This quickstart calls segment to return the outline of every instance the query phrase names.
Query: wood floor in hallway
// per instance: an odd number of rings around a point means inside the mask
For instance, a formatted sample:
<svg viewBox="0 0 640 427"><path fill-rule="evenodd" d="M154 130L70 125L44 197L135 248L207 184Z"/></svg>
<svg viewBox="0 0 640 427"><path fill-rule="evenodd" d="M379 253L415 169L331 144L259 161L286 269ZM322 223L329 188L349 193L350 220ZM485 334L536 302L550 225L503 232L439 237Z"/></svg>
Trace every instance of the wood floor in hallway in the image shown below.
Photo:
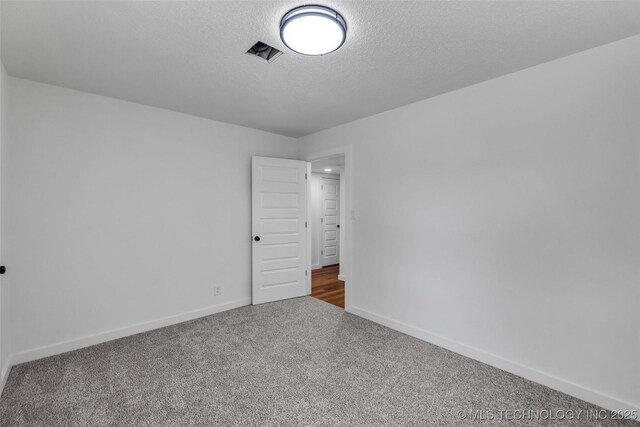
<svg viewBox="0 0 640 427"><path fill-rule="evenodd" d="M345 292L344 294L345 282L338 279L339 270L339 266L337 263L336 265L328 266L312 271L312 297L328 302L339 307L344 308L345 300Z"/></svg>

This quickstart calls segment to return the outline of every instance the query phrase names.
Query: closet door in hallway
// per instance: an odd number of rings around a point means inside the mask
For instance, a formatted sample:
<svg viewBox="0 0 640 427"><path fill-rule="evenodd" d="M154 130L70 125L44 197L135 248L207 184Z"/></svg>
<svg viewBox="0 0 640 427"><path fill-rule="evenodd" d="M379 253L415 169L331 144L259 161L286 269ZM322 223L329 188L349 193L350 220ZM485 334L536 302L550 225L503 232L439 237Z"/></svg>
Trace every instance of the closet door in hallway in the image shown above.
<svg viewBox="0 0 640 427"><path fill-rule="evenodd" d="M321 205L320 242L321 250L320 259L322 267L339 263L339 183L339 179L322 177L321 182Z"/></svg>

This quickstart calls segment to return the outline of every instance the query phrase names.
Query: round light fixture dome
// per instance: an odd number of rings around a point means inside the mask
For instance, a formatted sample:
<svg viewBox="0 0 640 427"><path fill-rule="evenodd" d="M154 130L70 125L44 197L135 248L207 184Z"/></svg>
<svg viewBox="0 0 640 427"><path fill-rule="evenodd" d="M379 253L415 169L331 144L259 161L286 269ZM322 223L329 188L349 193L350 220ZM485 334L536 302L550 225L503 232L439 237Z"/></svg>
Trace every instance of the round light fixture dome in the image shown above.
<svg viewBox="0 0 640 427"><path fill-rule="evenodd" d="M281 19L280 30L281 39L288 48L298 53L306 55L324 55L332 52L341 47L345 40L347 28L344 18L334 10L327 7L315 5L306 5L291 10Z"/></svg>

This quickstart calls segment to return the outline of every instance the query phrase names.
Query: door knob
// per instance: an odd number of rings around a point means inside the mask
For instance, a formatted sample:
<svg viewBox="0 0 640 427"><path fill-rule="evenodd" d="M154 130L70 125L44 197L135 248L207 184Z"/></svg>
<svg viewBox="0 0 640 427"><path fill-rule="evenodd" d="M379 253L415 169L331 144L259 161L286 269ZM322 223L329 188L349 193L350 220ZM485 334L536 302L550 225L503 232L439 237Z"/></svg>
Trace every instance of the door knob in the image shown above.
<svg viewBox="0 0 640 427"><path fill-rule="evenodd" d="M254 239L256 242L260 241L260 237L259 236L255 236Z"/></svg>

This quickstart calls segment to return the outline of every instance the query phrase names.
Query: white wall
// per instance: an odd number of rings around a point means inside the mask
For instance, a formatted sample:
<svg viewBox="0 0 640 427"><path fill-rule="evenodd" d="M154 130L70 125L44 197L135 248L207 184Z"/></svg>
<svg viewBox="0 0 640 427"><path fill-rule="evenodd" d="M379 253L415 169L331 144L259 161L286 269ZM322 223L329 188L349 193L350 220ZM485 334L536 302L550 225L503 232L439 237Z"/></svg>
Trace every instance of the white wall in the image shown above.
<svg viewBox="0 0 640 427"><path fill-rule="evenodd" d="M5 259L11 275L14 363L241 305L250 303L251 245L250 159L252 155L295 158L298 150L294 139L168 111L9 77L9 142L6 152L6 174L11 184L5 193L5 245L10 249ZM214 296L213 285L223 285L222 296ZM144 325L159 318L166 320Z"/></svg>
<svg viewBox="0 0 640 427"><path fill-rule="evenodd" d="M4 241L3 237L5 227L3 211L5 207L4 201L6 181L5 176L6 169L4 165L5 159L4 153L7 140L7 122L6 118L7 114L7 73L1 59L1 47L0 49L0 265L4 265ZM10 356L11 354L11 344L10 340L11 336L9 312L10 307L9 302L9 292L7 276L3 274L0 278L0 394L7 379L11 364ZM1 15L2 3L0 0L0 17ZM0 47L2 44L0 39Z"/></svg>
<svg viewBox="0 0 640 427"><path fill-rule="evenodd" d="M6 206L4 199L6 182L5 178L6 166L4 166L5 158L4 154L7 141L7 128L6 124L7 104L7 74L4 66L0 60L0 265L4 265L4 235L5 231L4 210ZM11 341L10 340L11 334L9 312L10 307L9 302L9 292L7 275L0 275L0 393L4 385L10 368Z"/></svg>
<svg viewBox="0 0 640 427"><path fill-rule="evenodd" d="M353 222L352 304L356 313L599 404L613 409L640 408L640 309L640 57L640 40L638 36L301 138L300 158L334 147L353 144L353 204L359 218Z"/></svg>

